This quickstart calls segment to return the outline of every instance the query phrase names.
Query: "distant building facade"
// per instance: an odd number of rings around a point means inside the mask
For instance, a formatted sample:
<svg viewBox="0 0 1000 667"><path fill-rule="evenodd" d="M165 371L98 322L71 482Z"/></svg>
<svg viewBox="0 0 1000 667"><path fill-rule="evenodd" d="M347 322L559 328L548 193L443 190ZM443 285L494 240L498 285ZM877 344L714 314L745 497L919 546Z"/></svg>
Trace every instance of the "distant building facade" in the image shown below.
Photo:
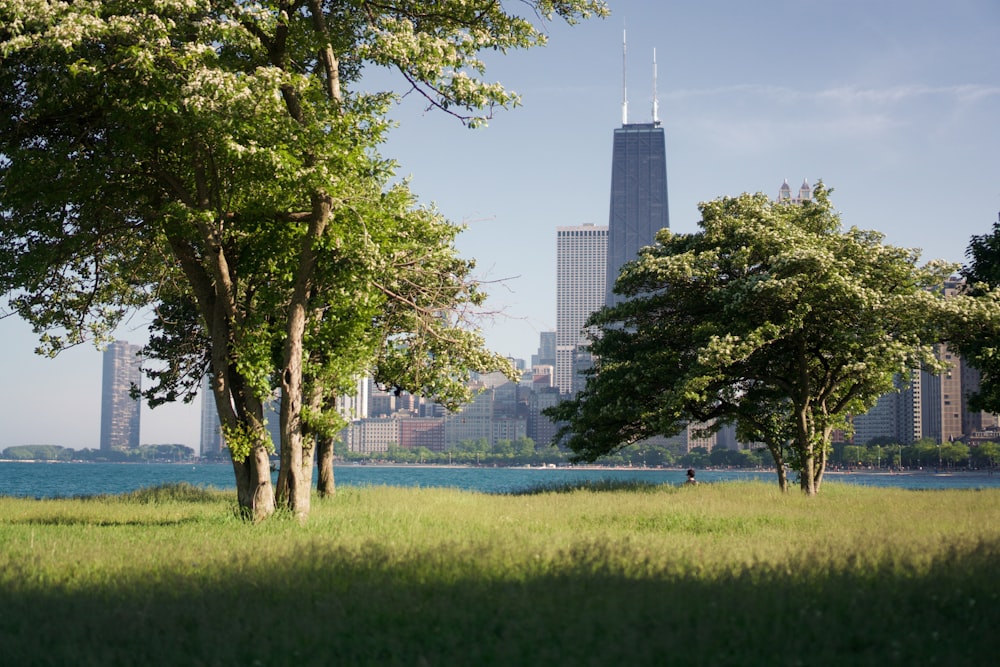
<svg viewBox="0 0 1000 667"><path fill-rule="evenodd" d="M604 306L608 231L606 226L587 225L557 228L557 253L555 383L561 393L573 393L574 361L579 349L588 345L584 332L584 324L591 314Z"/></svg>
<svg viewBox="0 0 1000 667"><path fill-rule="evenodd" d="M614 130L607 258L606 263L606 304L615 304L620 298L613 294L613 287L624 264L637 258L640 249L654 243L657 231L669 227L669 214L664 130L655 118L651 123L626 123Z"/></svg>
<svg viewBox="0 0 1000 667"><path fill-rule="evenodd" d="M855 444L865 445L875 438L891 439L900 444L907 445L925 439L939 443L962 441L974 444L980 440L989 439L997 432L998 418L995 414L971 410L968 399L979 390L980 373L946 345L935 346L934 355L947 366L943 372L935 374L920 370L911 372L908 382L898 383L900 391L882 396L874 407L866 413L853 418ZM964 285L961 278L947 280L943 289L945 297L959 294Z"/></svg>
<svg viewBox="0 0 1000 667"><path fill-rule="evenodd" d="M106 451L136 448L140 446L140 400L130 396L132 387L141 387L141 359L139 355L141 347L119 340L110 344L103 354L102 400L100 450Z"/></svg>
<svg viewBox="0 0 1000 667"><path fill-rule="evenodd" d="M907 377L897 377L895 381L897 390L881 396L873 407L868 412L852 417L853 436L852 441L856 444L865 445L873 441L889 441L906 445L914 443L923 437L923 423L921 412L923 377L919 371L914 371Z"/></svg>
<svg viewBox="0 0 1000 667"><path fill-rule="evenodd" d="M444 450L444 419L437 417L412 417L399 419L399 446L406 449L425 448L429 450L438 452Z"/></svg>
<svg viewBox="0 0 1000 667"><path fill-rule="evenodd" d="M779 193L776 201L779 203L796 204L800 204L812 200L812 189L805 178L796 195L793 195L791 188L786 178L779 189Z"/></svg>
<svg viewBox="0 0 1000 667"><path fill-rule="evenodd" d="M207 373L202 383L201 397L200 432L200 455L204 457L213 456L221 453L224 443L214 394L210 387L209 378Z"/></svg>
<svg viewBox="0 0 1000 667"><path fill-rule="evenodd" d="M538 352L532 356L531 363L531 367L544 366L551 366L554 368L556 364L556 357L557 335L556 331L544 331L539 333L539 345Z"/></svg>

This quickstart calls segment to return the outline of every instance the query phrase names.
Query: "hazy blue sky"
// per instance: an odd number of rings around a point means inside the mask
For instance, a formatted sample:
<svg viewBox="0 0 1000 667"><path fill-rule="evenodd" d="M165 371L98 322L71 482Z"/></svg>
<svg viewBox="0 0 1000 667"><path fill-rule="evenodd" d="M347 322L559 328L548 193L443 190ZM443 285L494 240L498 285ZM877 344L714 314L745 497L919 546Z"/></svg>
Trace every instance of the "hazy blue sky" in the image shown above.
<svg viewBox="0 0 1000 667"><path fill-rule="evenodd" d="M627 27L629 119L641 123L651 119L653 48L658 62L659 115L666 132L671 226L680 233L697 231L698 202L747 191L775 195L784 178L797 190L803 179L824 181L835 189L833 199L846 225L883 231L889 244L923 249L923 258L962 262L970 236L988 232L1000 209L1000 5L996 0L794 0L690 0L662 1L611 0L612 18L571 27L550 25L550 44L542 50L488 58L490 75L523 95L523 107L499 114L485 129L468 130L438 112L426 112L416 95L408 96L393 114L399 123L383 153L400 161L400 175L411 175L414 190L457 222L470 225L458 242L464 255L477 259L481 278L494 281L490 308L500 313L482 324L490 345L500 352L527 359L537 349L538 333L555 327L555 227L586 223L607 224L612 132L621 123L622 27ZM92 347L76 348L51 361L32 356L33 336L21 322L0 320L5 381L0 386L0 447L31 442L96 447L99 440L101 357ZM143 412L142 440L146 443L179 442L198 448L198 404ZM121 336L140 343L146 335L139 317Z"/></svg>

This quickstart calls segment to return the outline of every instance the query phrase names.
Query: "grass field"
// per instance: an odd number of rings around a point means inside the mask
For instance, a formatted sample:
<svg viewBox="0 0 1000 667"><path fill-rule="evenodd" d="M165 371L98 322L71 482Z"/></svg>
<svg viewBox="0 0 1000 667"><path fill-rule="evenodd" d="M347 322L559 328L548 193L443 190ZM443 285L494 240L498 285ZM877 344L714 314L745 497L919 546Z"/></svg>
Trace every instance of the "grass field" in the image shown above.
<svg viewBox="0 0 1000 667"><path fill-rule="evenodd" d="M1000 491L913 491L826 484L821 495L811 499L758 483L730 483L698 486L559 489L510 497L440 489L340 488L335 498L315 503L307 526L280 518L253 526L236 519L230 495L181 486L98 499L54 500L0 499L0 665L472 665L990 665L1000 660L995 638L1000 630Z"/></svg>

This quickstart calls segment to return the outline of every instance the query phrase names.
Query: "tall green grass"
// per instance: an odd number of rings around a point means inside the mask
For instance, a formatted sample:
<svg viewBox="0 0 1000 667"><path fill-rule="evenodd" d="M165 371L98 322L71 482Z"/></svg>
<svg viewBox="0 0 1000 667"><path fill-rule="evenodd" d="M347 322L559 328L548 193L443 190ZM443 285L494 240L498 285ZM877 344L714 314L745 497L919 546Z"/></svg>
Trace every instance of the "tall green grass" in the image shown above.
<svg viewBox="0 0 1000 667"><path fill-rule="evenodd" d="M187 487L146 490L128 496L44 501L0 498L0 663L7 665L254 665L856 665L993 664L997 656L993 638L1000 625L1000 491L912 491L827 484L818 498L779 494L770 484L731 483L694 487L548 489L532 494L499 497L450 489L341 488L333 499L316 500L308 525L281 518L253 526L238 519L229 494Z"/></svg>

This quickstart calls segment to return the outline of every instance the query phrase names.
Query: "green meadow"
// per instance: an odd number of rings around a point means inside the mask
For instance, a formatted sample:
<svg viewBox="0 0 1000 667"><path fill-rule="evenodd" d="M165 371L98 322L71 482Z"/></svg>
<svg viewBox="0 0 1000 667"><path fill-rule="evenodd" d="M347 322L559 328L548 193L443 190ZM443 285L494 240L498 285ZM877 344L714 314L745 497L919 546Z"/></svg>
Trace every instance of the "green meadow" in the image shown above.
<svg viewBox="0 0 1000 667"><path fill-rule="evenodd" d="M781 494L769 483L726 483L688 487L619 485L545 489L531 493L501 496L445 489L343 486L331 500L316 499L306 526L281 517L253 526L237 518L231 494L181 485L93 499L39 500L0 498L0 663L7 665L709 665L983 665L1000 661L1000 491L913 491L826 484L818 498Z"/></svg>

